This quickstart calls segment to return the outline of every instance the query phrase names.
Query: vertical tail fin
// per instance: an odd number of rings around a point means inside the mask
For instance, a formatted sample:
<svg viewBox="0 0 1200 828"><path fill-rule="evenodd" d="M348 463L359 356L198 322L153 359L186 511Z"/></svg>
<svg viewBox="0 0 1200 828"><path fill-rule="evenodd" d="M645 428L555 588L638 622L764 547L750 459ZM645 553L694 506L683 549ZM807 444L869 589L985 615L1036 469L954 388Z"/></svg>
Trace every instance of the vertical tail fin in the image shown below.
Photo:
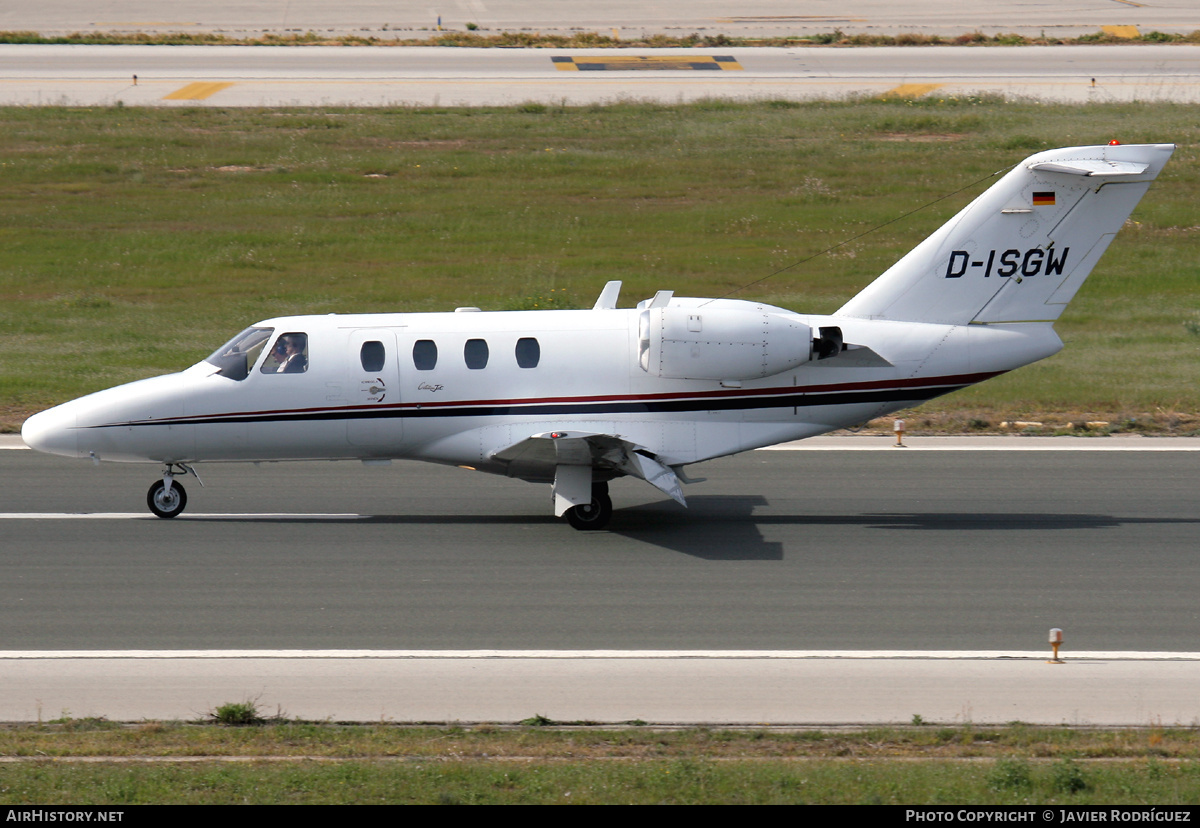
<svg viewBox="0 0 1200 828"><path fill-rule="evenodd" d="M1051 150L1027 158L847 303L835 315L947 324L991 323L1056 320L1173 152L1174 144L1075 147Z"/></svg>

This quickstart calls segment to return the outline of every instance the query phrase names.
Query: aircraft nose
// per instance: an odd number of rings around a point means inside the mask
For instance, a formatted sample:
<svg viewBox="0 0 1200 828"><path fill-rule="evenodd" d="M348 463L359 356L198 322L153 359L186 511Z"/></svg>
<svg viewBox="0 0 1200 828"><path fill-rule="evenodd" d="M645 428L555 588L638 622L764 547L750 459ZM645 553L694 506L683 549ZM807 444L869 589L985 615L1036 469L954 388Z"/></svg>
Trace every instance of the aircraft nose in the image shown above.
<svg viewBox="0 0 1200 828"><path fill-rule="evenodd" d="M34 415L26 420L22 427L21 435L23 440L30 448L47 453L73 457L79 456L77 418L73 412L64 410L65 406L59 406Z"/></svg>

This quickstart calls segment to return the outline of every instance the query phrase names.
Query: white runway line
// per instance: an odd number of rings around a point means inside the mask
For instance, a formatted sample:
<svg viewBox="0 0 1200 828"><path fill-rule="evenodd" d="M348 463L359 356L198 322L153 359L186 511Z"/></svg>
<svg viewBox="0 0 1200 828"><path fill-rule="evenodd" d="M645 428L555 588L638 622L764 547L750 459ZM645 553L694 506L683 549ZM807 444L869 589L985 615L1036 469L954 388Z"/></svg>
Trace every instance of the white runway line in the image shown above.
<svg viewBox="0 0 1200 828"><path fill-rule="evenodd" d="M194 513L180 516L174 519L178 521L199 520L293 520L297 519L314 520L353 520L370 519L370 515L347 513L324 514L318 513ZM134 513L0 513L0 520L76 520L80 519L97 520L160 520L150 512L136 512Z"/></svg>
<svg viewBox="0 0 1200 828"><path fill-rule="evenodd" d="M68 650L0 651L0 660L94 659L175 660L204 659L279 659L484 660L498 659L541 660L551 659L572 660L933 660L945 661L1024 660L1045 661L1051 651L909 651L887 650L857 651L804 650L790 651L754 650L386 650ZM1115 651L1081 651L1061 654L1064 660L1081 661L1200 661L1199 652Z"/></svg>

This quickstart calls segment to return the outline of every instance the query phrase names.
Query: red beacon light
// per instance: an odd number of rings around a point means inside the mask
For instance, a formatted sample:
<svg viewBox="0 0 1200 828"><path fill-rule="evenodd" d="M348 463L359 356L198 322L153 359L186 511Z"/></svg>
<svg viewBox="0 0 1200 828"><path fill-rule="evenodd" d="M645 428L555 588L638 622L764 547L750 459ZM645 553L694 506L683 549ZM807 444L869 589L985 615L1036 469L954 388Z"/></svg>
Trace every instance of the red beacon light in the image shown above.
<svg viewBox="0 0 1200 828"><path fill-rule="evenodd" d="M1110 146L1118 146L1122 143L1119 140L1113 139L1108 142L1109 147Z"/></svg>

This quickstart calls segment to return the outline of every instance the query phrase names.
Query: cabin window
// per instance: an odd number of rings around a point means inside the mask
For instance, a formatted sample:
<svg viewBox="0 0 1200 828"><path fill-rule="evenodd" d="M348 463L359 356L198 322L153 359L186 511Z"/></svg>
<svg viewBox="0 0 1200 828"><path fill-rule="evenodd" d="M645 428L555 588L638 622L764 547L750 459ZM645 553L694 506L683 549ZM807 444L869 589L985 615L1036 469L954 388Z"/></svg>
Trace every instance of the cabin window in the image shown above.
<svg viewBox="0 0 1200 828"><path fill-rule="evenodd" d="M205 361L217 367L219 375L238 381L244 380L260 356L265 345L273 333L273 328L249 327L212 353Z"/></svg>
<svg viewBox="0 0 1200 828"><path fill-rule="evenodd" d="M466 364L469 369L478 370L485 368L487 364L489 356L489 349L486 341L482 339L470 339L466 341L464 348L464 357Z"/></svg>
<svg viewBox="0 0 1200 828"><path fill-rule="evenodd" d="M431 340L419 340L414 343L412 354L414 365L417 370L426 371L432 370L436 367L438 355L437 347L435 342Z"/></svg>
<svg viewBox="0 0 1200 828"><path fill-rule="evenodd" d="M540 360L540 346L538 340L534 338L519 338L516 344L515 353L517 363L520 368L536 368Z"/></svg>
<svg viewBox="0 0 1200 828"><path fill-rule="evenodd" d="M379 341L367 341L362 343L360 350L360 361L364 371L373 373L381 371L384 367L386 355L383 343Z"/></svg>
<svg viewBox="0 0 1200 828"><path fill-rule="evenodd" d="M259 370L263 373L302 373L306 371L308 366L308 342L306 333L296 332L290 332L279 335Z"/></svg>

